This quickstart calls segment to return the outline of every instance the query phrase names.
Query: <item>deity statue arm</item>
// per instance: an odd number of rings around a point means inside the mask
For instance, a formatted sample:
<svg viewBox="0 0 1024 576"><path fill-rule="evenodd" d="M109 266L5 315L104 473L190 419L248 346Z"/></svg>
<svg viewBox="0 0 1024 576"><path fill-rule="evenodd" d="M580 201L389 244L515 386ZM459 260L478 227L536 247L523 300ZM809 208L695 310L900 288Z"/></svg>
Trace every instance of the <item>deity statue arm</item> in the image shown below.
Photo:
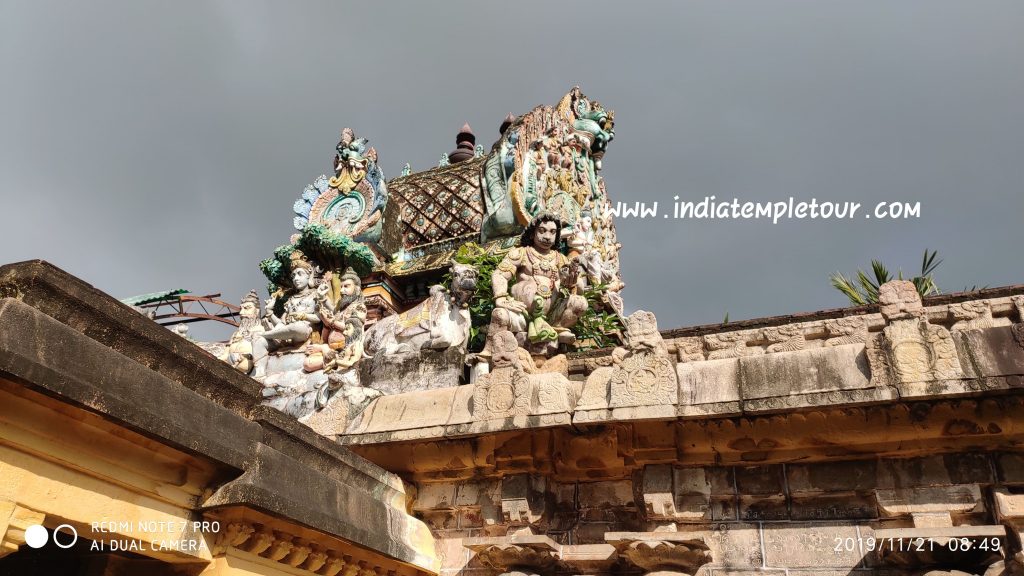
<svg viewBox="0 0 1024 576"><path fill-rule="evenodd" d="M269 329L284 323L281 318L274 314L273 310L276 304L277 297L273 295L268 299L266 300L265 305L264 324Z"/></svg>
<svg viewBox="0 0 1024 576"><path fill-rule="evenodd" d="M492 288L497 307L504 308L514 312L521 313L525 312L527 308L526 304L518 301L509 294L509 283L521 266L524 252L522 248L514 248L506 255L498 265L492 275Z"/></svg>

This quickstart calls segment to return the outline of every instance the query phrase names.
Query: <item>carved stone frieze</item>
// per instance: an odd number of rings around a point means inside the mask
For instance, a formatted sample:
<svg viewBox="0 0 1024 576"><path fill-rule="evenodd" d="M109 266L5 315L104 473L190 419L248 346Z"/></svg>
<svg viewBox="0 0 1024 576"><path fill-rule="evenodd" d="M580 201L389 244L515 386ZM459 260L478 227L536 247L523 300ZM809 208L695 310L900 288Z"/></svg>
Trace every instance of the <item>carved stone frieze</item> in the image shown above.
<svg viewBox="0 0 1024 576"><path fill-rule="evenodd" d="M751 347L747 345L748 341L757 339L756 333L747 331L731 332L704 335L705 346L709 353L707 359L712 360L743 357L752 355L763 354L764 350L759 347Z"/></svg>
<svg viewBox="0 0 1024 576"><path fill-rule="evenodd" d="M887 323L880 337L870 337L867 353L872 370L872 381L877 384L894 383L903 384L961 378L965 377L954 342L948 330L944 327L930 324L919 295L913 283L901 280L883 284L879 290L879 301Z"/></svg>
<svg viewBox="0 0 1024 576"><path fill-rule="evenodd" d="M988 300L973 300L949 305L949 312L956 321L954 325L950 328L954 332L965 330L971 330L989 328L996 325L992 314L991 302Z"/></svg>
<svg viewBox="0 0 1024 576"><path fill-rule="evenodd" d="M614 368L610 374L609 407L640 406L674 404L678 403L678 383L674 363L659 332L655 315L645 311L638 311L625 318L625 347L617 348L613 353Z"/></svg>
<svg viewBox="0 0 1024 576"><path fill-rule="evenodd" d="M767 348L768 353L800 351L805 348L806 341L803 330L802 325L798 324L790 324L786 325L764 328L764 337L772 343Z"/></svg>
<svg viewBox="0 0 1024 576"><path fill-rule="evenodd" d="M489 568L499 574L507 574L517 572L533 575L548 576L557 571L560 566L560 562L557 549L550 543L538 541L529 543L497 543L488 545L472 546L476 551L475 560L485 567Z"/></svg>
<svg viewBox="0 0 1024 576"><path fill-rule="evenodd" d="M518 343L514 335L509 331L499 331L491 337L492 357L493 368L491 372L482 376L475 385L473 400L473 416L476 421L528 415L530 410L530 383L518 357Z"/></svg>
<svg viewBox="0 0 1024 576"><path fill-rule="evenodd" d="M230 547L260 556L268 560L323 576L386 576L390 573L387 569L361 561L357 561L339 549L311 542L299 537L246 521L236 521L225 524L223 529L217 534L210 552L215 556L223 555Z"/></svg>
<svg viewBox="0 0 1024 576"><path fill-rule="evenodd" d="M699 337L682 337L675 339L672 343L677 353L679 362L688 362L701 361L705 359L704 352L704 341Z"/></svg>
<svg viewBox="0 0 1024 576"><path fill-rule="evenodd" d="M695 574L700 567L712 561L710 550L701 537L688 539L672 533L661 534L655 533L632 534L626 533L608 533L605 538L614 548L621 559L649 574L663 571L687 574Z"/></svg>
<svg viewBox="0 0 1024 576"><path fill-rule="evenodd" d="M829 336L825 343L826 346L835 346L862 343L866 343L868 336L868 329L866 321L861 315L841 318L826 320L824 324Z"/></svg>
<svg viewBox="0 0 1024 576"><path fill-rule="evenodd" d="M884 330L886 349L895 375L900 383L963 378L964 374L960 364L956 348L949 331L942 327L929 324L925 318L920 319L898 320L888 325Z"/></svg>
<svg viewBox="0 0 1024 576"><path fill-rule="evenodd" d="M1020 346L1024 349L1024 296L1013 296L1012 301L1017 313L1017 323L1013 324L1011 329L1015 339Z"/></svg>

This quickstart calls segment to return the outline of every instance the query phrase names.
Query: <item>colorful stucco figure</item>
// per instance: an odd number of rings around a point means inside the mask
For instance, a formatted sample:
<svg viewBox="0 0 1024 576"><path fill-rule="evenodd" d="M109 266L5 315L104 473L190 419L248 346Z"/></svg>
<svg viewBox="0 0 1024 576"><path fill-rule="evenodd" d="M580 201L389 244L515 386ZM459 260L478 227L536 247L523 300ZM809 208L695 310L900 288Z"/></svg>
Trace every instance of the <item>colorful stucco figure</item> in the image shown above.
<svg viewBox="0 0 1024 576"><path fill-rule="evenodd" d="M561 223L555 215L544 212L536 216L522 236L521 246L509 251L492 275L492 283L495 306L488 331L493 334L501 330L511 331L522 346L534 355L549 356L556 352L558 344L572 344L576 340L571 328L587 308L587 300L579 294L578 263L556 250L560 240Z"/></svg>

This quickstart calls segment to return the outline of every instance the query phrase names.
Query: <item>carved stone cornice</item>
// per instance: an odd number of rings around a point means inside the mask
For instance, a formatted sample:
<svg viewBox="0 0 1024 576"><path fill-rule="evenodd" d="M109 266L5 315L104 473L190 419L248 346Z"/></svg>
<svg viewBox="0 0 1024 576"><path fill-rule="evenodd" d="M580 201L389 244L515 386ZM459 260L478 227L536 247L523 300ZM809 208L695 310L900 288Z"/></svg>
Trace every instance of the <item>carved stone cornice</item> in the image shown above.
<svg viewBox="0 0 1024 576"><path fill-rule="evenodd" d="M693 575L704 565L712 561L710 549L701 538L693 538L683 534L669 532L665 533L606 533L605 540L614 547L619 557L646 573L666 571Z"/></svg>
<svg viewBox="0 0 1024 576"><path fill-rule="evenodd" d="M17 552L20 546L26 543L25 536L25 530L32 525L42 524L45 514L21 506L12 502L0 502L0 558L12 553Z"/></svg>
<svg viewBox="0 0 1024 576"><path fill-rule="evenodd" d="M473 538L465 540L464 545L475 552L474 561L500 574L516 572L549 576L566 568L560 559L560 547L547 536L519 536L510 538Z"/></svg>
<svg viewBox="0 0 1024 576"><path fill-rule="evenodd" d="M339 546L317 542L312 542L307 539L259 524L246 521L233 521L225 524L223 529L217 534L211 551L214 556L224 555L230 547L271 561L322 576L397 576L395 571L366 561L354 558Z"/></svg>

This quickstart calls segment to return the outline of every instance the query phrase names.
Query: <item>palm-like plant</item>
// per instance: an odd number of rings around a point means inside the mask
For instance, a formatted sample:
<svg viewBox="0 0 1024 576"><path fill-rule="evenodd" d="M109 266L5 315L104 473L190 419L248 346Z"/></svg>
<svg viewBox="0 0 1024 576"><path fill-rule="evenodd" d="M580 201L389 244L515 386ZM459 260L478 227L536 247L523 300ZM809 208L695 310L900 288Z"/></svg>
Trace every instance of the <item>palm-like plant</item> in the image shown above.
<svg viewBox="0 0 1024 576"><path fill-rule="evenodd" d="M857 271L856 281L843 275L839 271L830 276L832 286L841 292L849 299L850 303L857 306L877 303L879 286L892 280L904 280L902 271L898 271L895 279L885 265L877 260L871 260L871 267L873 278L861 270ZM910 279L922 297L941 293L934 280L933 275L936 268L941 264L943 260L936 260L937 251L930 251L926 249L922 261L920 274Z"/></svg>

